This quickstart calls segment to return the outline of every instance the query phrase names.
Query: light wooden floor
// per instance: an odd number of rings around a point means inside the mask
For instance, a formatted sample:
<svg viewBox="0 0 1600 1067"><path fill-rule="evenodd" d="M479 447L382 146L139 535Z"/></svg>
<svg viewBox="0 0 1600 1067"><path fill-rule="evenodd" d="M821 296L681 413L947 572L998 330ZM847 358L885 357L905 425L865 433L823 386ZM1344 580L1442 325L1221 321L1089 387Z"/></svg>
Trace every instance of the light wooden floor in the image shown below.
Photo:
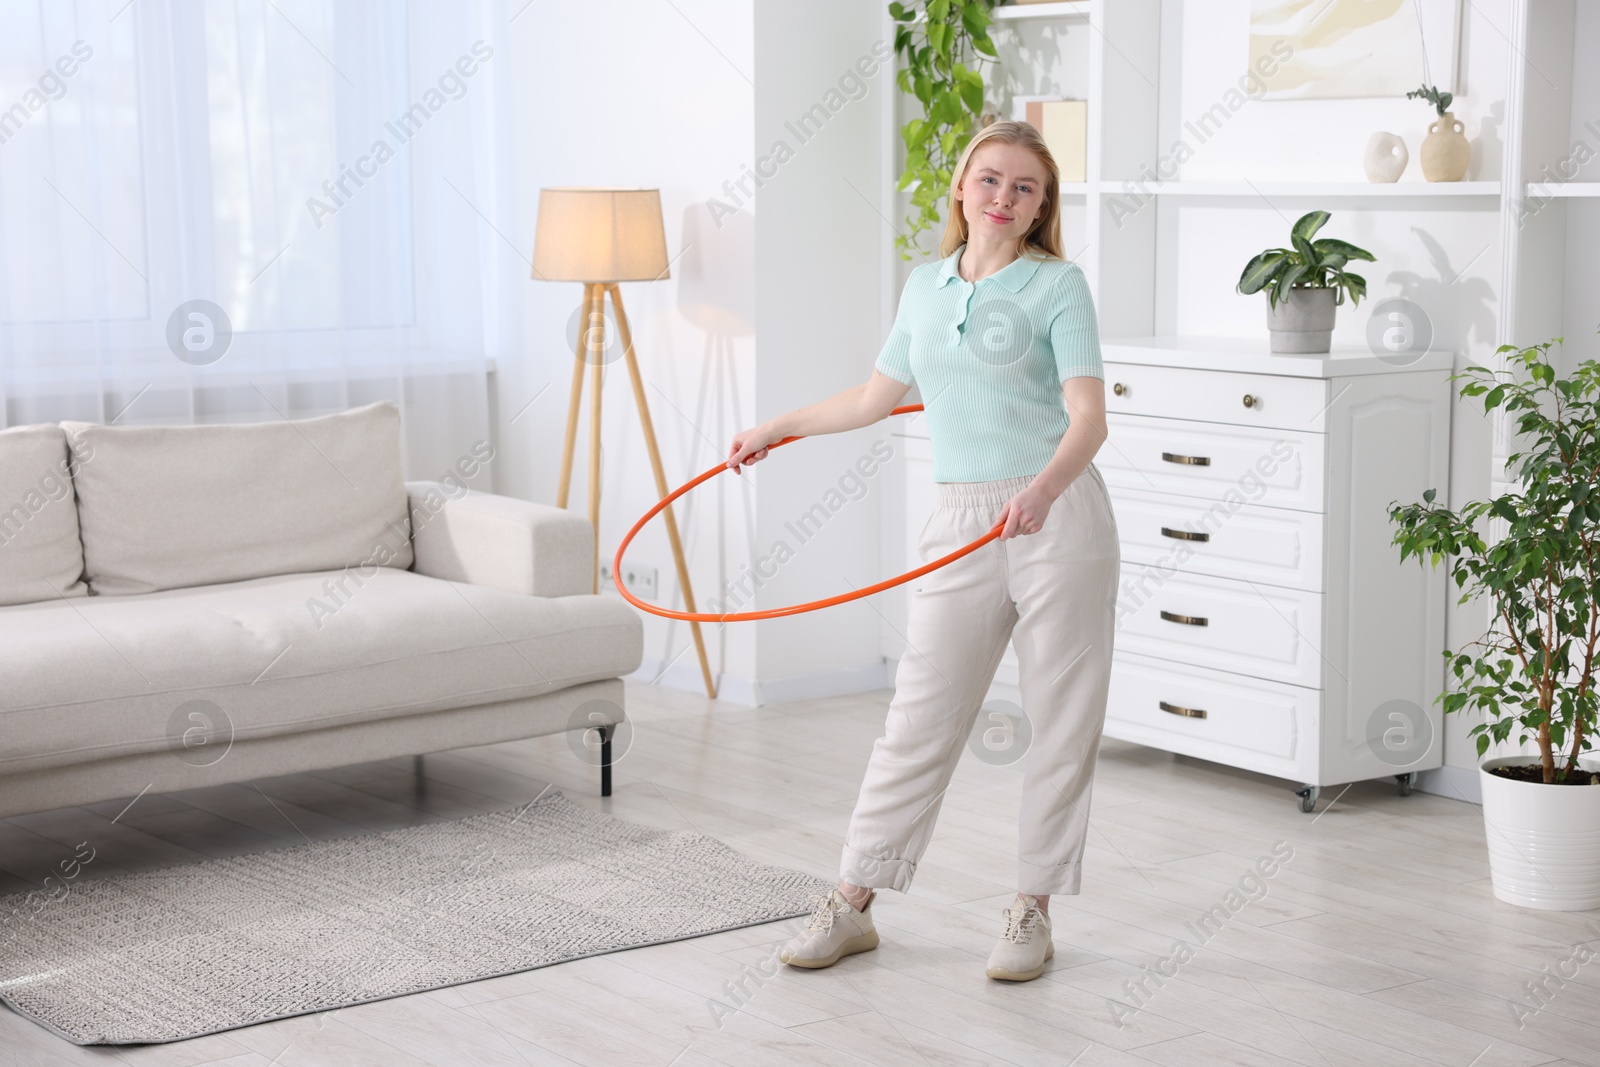
<svg viewBox="0 0 1600 1067"><path fill-rule="evenodd" d="M1082 894L1054 901L1056 956L1045 978L1017 986L987 981L982 970L1010 896L1020 771L964 759L911 894L879 894L880 948L819 972L760 972L801 920L603 956L479 983L157 1047L81 1050L0 1007L0 1064L33 1067L84 1063L228 1067L531 1065L968 1065L1361 1065L1600 1064L1600 959L1587 965L1519 1029L1509 1004L1583 942L1600 938L1594 914L1538 913L1498 903L1490 894L1481 814L1473 805L1420 793L1402 799L1388 782L1325 790L1317 815L1299 813L1286 783L1108 740L1102 745ZM409 759L139 800L118 819L126 801L0 821L0 893L27 888L84 839L100 850L85 878L388 828L525 804L551 782L579 803L645 824L703 831L756 858L830 876L872 740L880 732L890 692L748 710L671 691L630 684L633 743L616 768L616 796L600 801L595 773L558 736L428 757L420 792ZM1279 841L1293 847L1293 859L1206 944L1187 930ZM1119 1027L1107 1003L1182 938L1195 954Z"/></svg>

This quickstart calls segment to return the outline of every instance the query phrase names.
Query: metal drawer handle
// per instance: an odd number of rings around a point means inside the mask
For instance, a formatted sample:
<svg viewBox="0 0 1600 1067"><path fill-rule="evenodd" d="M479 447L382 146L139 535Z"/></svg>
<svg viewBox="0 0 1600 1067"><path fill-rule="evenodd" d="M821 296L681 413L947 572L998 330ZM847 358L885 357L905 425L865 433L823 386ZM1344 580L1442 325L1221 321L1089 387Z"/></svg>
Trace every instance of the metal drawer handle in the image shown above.
<svg viewBox="0 0 1600 1067"><path fill-rule="evenodd" d="M1159 529L1163 536L1174 539L1197 542L1209 542L1210 533L1177 530L1163 526Z"/></svg>
<svg viewBox="0 0 1600 1067"><path fill-rule="evenodd" d="M1260 399L1250 394L1245 394L1243 398L1243 406L1246 408L1253 408L1260 403Z"/></svg>
<svg viewBox="0 0 1600 1067"><path fill-rule="evenodd" d="M1129 391L1127 386L1120 382L1118 382L1113 384L1113 393L1117 396L1125 396Z"/></svg>
<svg viewBox="0 0 1600 1067"><path fill-rule="evenodd" d="M1199 617L1183 615L1161 610L1159 614L1160 618L1171 622L1194 626L1208 626L1208 619L1204 617Z"/></svg>
<svg viewBox="0 0 1600 1067"><path fill-rule="evenodd" d="M1210 457L1180 455L1168 452L1162 452L1161 457L1163 461L1176 464L1198 466L1209 466L1211 462Z"/></svg>
<svg viewBox="0 0 1600 1067"><path fill-rule="evenodd" d="M1207 717L1205 709L1194 709L1171 704L1165 701L1158 701L1159 708L1165 712L1184 717L1203 719Z"/></svg>

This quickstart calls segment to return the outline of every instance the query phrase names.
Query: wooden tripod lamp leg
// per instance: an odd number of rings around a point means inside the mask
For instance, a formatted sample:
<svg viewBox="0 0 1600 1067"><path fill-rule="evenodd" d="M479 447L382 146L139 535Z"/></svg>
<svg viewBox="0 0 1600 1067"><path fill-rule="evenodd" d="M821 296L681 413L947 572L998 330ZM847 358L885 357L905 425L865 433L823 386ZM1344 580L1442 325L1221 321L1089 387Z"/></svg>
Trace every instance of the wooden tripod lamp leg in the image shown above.
<svg viewBox="0 0 1600 1067"><path fill-rule="evenodd" d="M597 285L585 282L583 302L583 318L576 344L575 356L557 498L557 507L566 509L568 502L585 363L584 347L587 342L587 324L592 321L592 303L598 295L603 296L603 290Z"/></svg>
<svg viewBox="0 0 1600 1067"><path fill-rule="evenodd" d="M627 364L659 495L663 499L669 493L641 375L637 365L629 325L617 285L608 283L605 287L611 298L625 360ZM669 539L674 556L679 583L684 593L686 608L692 613L697 611L689 575L673 511L670 505L663 510ZM707 695L713 698L717 695L699 622L691 622L690 626L696 646Z"/></svg>
<svg viewBox="0 0 1600 1067"><path fill-rule="evenodd" d="M604 324L603 319L603 288L597 284L594 288L595 299L591 305L595 313L588 330L588 355L591 371L591 391L589 469L589 515L594 534L593 575L593 592L599 594L599 544L600 540L599 517L601 485L601 400L603 377Z"/></svg>

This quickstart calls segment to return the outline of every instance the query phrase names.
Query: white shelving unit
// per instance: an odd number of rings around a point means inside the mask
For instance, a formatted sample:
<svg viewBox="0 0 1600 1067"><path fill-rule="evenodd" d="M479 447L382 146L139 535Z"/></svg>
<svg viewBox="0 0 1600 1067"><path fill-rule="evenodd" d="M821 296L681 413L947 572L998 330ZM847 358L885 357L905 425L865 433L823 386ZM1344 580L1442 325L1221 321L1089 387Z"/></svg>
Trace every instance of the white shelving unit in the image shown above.
<svg viewBox="0 0 1600 1067"><path fill-rule="evenodd" d="M1062 189L1063 240L1085 271L1095 298L1110 380L1114 368L1207 368L1215 374L1263 373L1285 377L1285 362L1267 357L1265 342L1175 336L1174 292L1193 281L1178 276L1184 211L1269 209L1286 216L1326 203L1346 221L1370 212L1371 226L1408 225L1422 213L1450 212L1448 226L1469 228L1486 251L1450 266L1501 280L1492 297L1493 344L1527 344L1560 334L1593 352L1600 288L1589 282L1600 268L1600 163L1592 163L1570 181L1549 182L1550 168L1581 140L1600 153L1600 137L1581 124L1600 114L1600 76L1574 64L1575 42L1600 39L1600 4L1581 9L1580 0L1510 0L1503 119L1498 131L1507 146L1498 177L1454 183L1291 180L1150 180L1156 160L1178 131L1181 39L1162 18L1205 17L1203 5L1166 0L1094 0L996 9L994 35L1005 57L1007 34L1030 34L1019 54L1048 69L1006 72L1006 91L1088 98L1088 181ZM925 423L911 418L892 428L906 458L905 491L891 499L885 522L885 574L901 571L915 558L915 537L928 499L915 483L930 476ZM1132 739L1322 786L1381 774L1384 769L1317 757L1264 759L1240 746L1197 749L1163 741L1158 730ZM1359 678L1268 679L1259 671L1249 684L1302 685L1333 718L1299 722L1302 740L1350 738L1376 690ZM1394 692L1427 707L1436 737L1441 728L1437 707L1419 685L1442 686L1441 637L1429 636L1429 649L1402 651L1421 663L1385 662L1378 668ZM1362 381L1375 411L1416 402L1393 376L1356 374L1349 362L1323 380ZM1438 407L1428 407L1433 425L1422 472L1443 489L1450 480L1448 438L1441 455ZM1436 634L1450 596L1432 580L1424 604L1406 604L1420 633ZM893 661L903 652L905 593L885 597L884 653ZM883 287L887 323L912 263L901 262L889 236L885 241L885 259L896 266ZM1350 493L1355 457L1351 453L1323 471L1331 491ZM882 103L885 141L899 145L898 129L910 113L902 100ZM1501 492L1507 437L1498 425L1487 491ZM991 695L1016 700L1013 655L1008 652ZM1355 586L1372 591L1377 556L1368 545ZM1474 91L1498 99L1497 72L1479 66ZM1351 501L1328 497L1311 509L1328 521L1347 510ZM1355 574L1354 562L1318 560L1324 587L1336 573ZM1451 788L1473 796L1477 772L1456 766ZM884 200L900 216L904 205L892 188L900 160L896 154ZM1420 254L1418 264L1385 263L1390 271L1431 267ZM1130 216L1115 210L1135 194L1141 207ZM1122 730L1116 713L1108 715L1108 736ZM1436 748L1418 768L1439 766ZM1443 377L1436 351L1427 367ZM1346 602L1337 619L1363 608ZM1386 397L1383 382L1401 391Z"/></svg>
<svg viewBox="0 0 1600 1067"><path fill-rule="evenodd" d="M993 14L996 21L1020 21L1053 19L1090 19L1091 0L1058 0L1058 2L1003 6L995 9Z"/></svg>
<svg viewBox="0 0 1600 1067"><path fill-rule="evenodd" d="M1440 197L1499 197L1501 187L1499 181L1486 181L1439 183L1415 181L1389 183L1248 181L1226 182L1178 181L1149 186L1157 196L1265 197L1334 199L1343 198Z"/></svg>

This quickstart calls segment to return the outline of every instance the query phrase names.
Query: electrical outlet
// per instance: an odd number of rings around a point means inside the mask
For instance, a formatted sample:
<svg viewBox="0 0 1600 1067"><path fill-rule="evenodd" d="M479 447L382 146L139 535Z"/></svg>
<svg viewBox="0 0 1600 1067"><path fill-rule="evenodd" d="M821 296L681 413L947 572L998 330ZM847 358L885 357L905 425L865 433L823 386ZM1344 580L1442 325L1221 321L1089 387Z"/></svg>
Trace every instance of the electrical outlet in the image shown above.
<svg viewBox="0 0 1600 1067"><path fill-rule="evenodd" d="M602 588L609 588L613 584L611 564L608 562L602 562L599 567L599 580Z"/></svg>
<svg viewBox="0 0 1600 1067"><path fill-rule="evenodd" d="M624 561L622 574L623 584L639 598L653 600L657 594L657 571L655 567L629 563Z"/></svg>

